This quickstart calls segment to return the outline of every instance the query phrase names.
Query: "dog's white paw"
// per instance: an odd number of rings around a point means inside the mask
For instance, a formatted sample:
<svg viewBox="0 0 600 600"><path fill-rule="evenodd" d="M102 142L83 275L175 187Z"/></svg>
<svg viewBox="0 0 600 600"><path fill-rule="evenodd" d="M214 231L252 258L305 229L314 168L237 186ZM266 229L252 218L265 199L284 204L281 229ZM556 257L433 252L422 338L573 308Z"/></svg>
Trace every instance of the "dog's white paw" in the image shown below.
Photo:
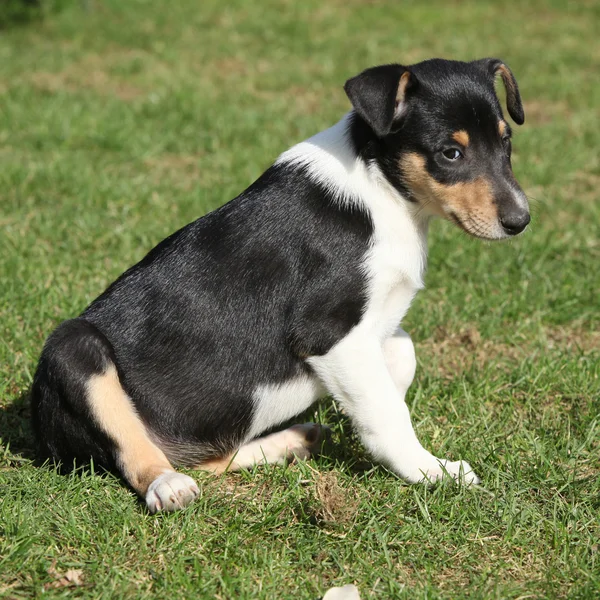
<svg viewBox="0 0 600 600"><path fill-rule="evenodd" d="M427 471L423 471L423 476L421 481L433 483L445 477L449 476L458 481L467 485L476 485L481 482L480 478L476 475L470 465L465 461L452 461L439 459L436 467L427 469Z"/></svg>
<svg viewBox="0 0 600 600"><path fill-rule="evenodd" d="M151 483L146 494L146 501L148 508L151 513L155 513L159 511L172 511L179 510L190 504L199 494L199 489L195 481L189 476L176 472L168 472L162 474Z"/></svg>

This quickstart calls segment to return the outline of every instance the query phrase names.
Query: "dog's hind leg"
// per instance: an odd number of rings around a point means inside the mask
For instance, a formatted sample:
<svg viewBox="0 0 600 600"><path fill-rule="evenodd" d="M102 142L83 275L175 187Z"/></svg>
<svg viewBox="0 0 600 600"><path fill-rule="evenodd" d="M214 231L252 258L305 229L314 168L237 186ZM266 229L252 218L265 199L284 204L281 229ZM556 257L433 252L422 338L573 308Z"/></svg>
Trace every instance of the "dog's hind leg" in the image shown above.
<svg viewBox="0 0 600 600"><path fill-rule="evenodd" d="M111 366L104 373L92 377L88 384L88 401L99 426L113 439L116 445L116 458L117 466L127 481L145 500L151 512L177 510L192 502L199 492L196 482L188 476L175 471L163 452L150 440L147 430L133 408L131 401L122 388L115 367Z"/></svg>
<svg viewBox="0 0 600 600"><path fill-rule="evenodd" d="M201 463L197 468L215 473L221 473L225 471L233 471L252 467L256 465L268 463L273 464L282 464L295 458L303 460L308 458L313 454L319 451L327 430L325 426L313 423L307 423L292 426L284 430L253 440L242 446L236 451L226 456L210 459Z"/></svg>
<svg viewBox="0 0 600 600"><path fill-rule="evenodd" d="M150 511L175 510L186 506L200 493L193 479L175 471L161 449L153 443L146 428L121 384L112 347L106 338L96 327L82 319L75 319L62 324L49 339L42 354L32 389L32 418L38 440L40 457L52 459L68 469L73 462L88 462L92 459L102 467L118 470L131 487L145 499Z"/></svg>

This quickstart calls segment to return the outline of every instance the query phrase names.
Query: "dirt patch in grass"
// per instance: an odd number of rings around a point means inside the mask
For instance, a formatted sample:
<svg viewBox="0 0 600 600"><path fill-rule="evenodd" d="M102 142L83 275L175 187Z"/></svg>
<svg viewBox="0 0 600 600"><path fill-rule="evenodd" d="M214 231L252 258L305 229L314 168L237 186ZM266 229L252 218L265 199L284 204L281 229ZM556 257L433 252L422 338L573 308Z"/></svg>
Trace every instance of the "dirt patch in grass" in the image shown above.
<svg viewBox="0 0 600 600"><path fill-rule="evenodd" d="M326 92L324 88L313 88L305 86L297 85L292 86L284 90L268 90L260 89L254 84L249 91L254 96L266 102L276 102L278 99L285 98L291 111L293 109L296 114L310 115L317 114L326 102Z"/></svg>
<svg viewBox="0 0 600 600"><path fill-rule="evenodd" d="M567 103L563 101L561 102L554 102L541 99L524 102L524 109L528 125L541 126L549 124L557 117L568 117L572 112Z"/></svg>
<svg viewBox="0 0 600 600"><path fill-rule="evenodd" d="M587 330L581 329L573 329L566 327L554 327L543 330L548 344L548 348L564 351L578 351L586 355L600 351L600 331Z"/></svg>
<svg viewBox="0 0 600 600"><path fill-rule="evenodd" d="M260 59L254 62L248 60L239 56L227 56L222 58L218 58L205 64L200 65L202 74L210 73L222 80L227 80L250 77L259 79L261 74L268 73L273 70L274 66L272 62L264 59Z"/></svg>
<svg viewBox="0 0 600 600"><path fill-rule="evenodd" d="M577 352L587 355L598 352L600 348L600 332L580 328L558 327L545 328L536 338L524 342L519 340L513 344L483 338L475 326L466 327L458 332L450 332L440 325L432 337L417 343L417 356L422 359L424 366L428 363L427 358L434 358L436 371L447 379L452 379L474 367L481 368L492 362L501 368L512 368L514 364L528 358L536 351L541 350L559 352Z"/></svg>
<svg viewBox="0 0 600 600"><path fill-rule="evenodd" d="M474 367L481 368L487 363L500 360L502 362L514 363L527 356L527 351L520 347L490 340L483 340L477 328L473 326L465 328L458 332L450 332L441 326L436 329L434 336L417 344L417 356L422 360L423 366L427 367L430 358L434 359L436 372L446 379L451 380Z"/></svg>
<svg viewBox="0 0 600 600"><path fill-rule="evenodd" d="M308 463L303 463L303 477L282 503L280 494L289 484L278 478L274 480L262 470L274 468L270 466L260 467L261 473L249 480L242 473L231 473L215 478L209 475L202 477L203 495L212 498L220 498L230 506L237 506L240 511L244 511L247 518L252 518L252 513L259 520L264 513L272 514L278 512L286 526L296 522L308 522L322 526L347 527L356 519L359 502L358 492L347 483L342 481L339 474L334 471L320 472ZM293 464L286 468L296 473L300 466ZM305 474L307 466L309 475Z"/></svg>
<svg viewBox="0 0 600 600"><path fill-rule="evenodd" d="M317 114L326 104L330 104L332 100L332 90L337 89L334 81L333 88L324 87L315 82L314 86L296 84L285 88L265 88L268 79L265 75L270 75L277 67L274 63L264 60L249 64L245 59L238 57L226 57L210 63L198 76L203 77L209 76L212 81L223 86L233 86L266 103L276 103L284 99L289 107L295 114L310 115ZM318 82L320 73L320 64L309 62L304 67L305 72L314 74Z"/></svg>
<svg viewBox="0 0 600 600"><path fill-rule="evenodd" d="M344 524L350 522L354 519L359 503L356 493L351 489L341 484L338 476L335 472L331 471L330 472L322 473L315 472L311 489L315 502L315 515L319 520Z"/></svg>
<svg viewBox="0 0 600 600"><path fill-rule="evenodd" d="M163 154L159 156L145 159L144 164L151 172L154 179L158 182L167 179L171 180L182 189L189 189L201 179L203 175L202 170L202 154L185 155L171 154Z"/></svg>
<svg viewBox="0 0 600 600"><path fill-rule="evenodd" d="M115 96L124 101L132 101L149 93L153 87L150 82L141 84L139 75L151 71L153 80L157 83L170 73L168 67L142 51L123 50L119 49L100 54L89 54L70 64L64 69L58 72L36 71L24 76L18 83L28 83L37 89L50 93L56 93L64 90L71 92L92 91L103 96Z"/></svg>
<svg viewBox="0 0 600 600"><path fill-rule="evenodd" d="M57 73L41 72L32 73L28 80L37 89L41 91L54 94L61 91L78 92L85 90L90 90L103 95L113 95L125 101L131 101L143 95L143 90L123 81L116 82L107 72L100 69L93 69L85 72L78 69L70 69L66 71Z"/></svg>

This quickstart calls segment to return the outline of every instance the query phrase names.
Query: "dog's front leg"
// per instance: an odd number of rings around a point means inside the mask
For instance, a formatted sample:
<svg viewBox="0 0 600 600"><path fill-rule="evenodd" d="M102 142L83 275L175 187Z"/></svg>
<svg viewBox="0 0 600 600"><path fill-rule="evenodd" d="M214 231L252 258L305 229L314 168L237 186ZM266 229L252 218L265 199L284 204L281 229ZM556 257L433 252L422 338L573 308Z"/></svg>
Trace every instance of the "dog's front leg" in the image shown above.
<svg viewBox="0 0 600 600"><path fill-rule="evenodd" d="M416 365L412 343L409 336L402 330L384 342L383 348L379 339L357 328L324 356L309 359L311 364L328 389L349 415L358 431L365 446L373 456L409 482L415 482L425 480L434 481L447 474L455 478L463 478L468 483L478 483L479 479L466 462L439 459L427 451L420 443L413 429L408 408L405 402L405 395L413 379Z"/></svg>

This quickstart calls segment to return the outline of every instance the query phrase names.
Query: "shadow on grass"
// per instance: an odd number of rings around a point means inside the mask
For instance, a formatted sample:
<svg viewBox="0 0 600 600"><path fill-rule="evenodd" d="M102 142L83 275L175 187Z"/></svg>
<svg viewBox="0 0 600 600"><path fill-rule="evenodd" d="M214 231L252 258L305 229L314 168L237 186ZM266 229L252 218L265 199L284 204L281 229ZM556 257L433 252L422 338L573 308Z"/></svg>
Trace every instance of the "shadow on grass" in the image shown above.
<svg viewBox="0 0 600 600"><path fill-rule="evenodd" d="M9 460L17 463L19 458L30 460L35 458L33 433L31 427L30 391L27 390L6 405L0 408L0 438L4 446L8 448L11 456Z"/></svg>
<svg viewBox="0 0 600 600"><path fill-rule="evenodd" d="M70 465L55 463L51 460L42 460L36 454L36 446L31 421L30 390L27 390L6 405L0 408L0 460L4 452L4 460L10 467L18 467L22 464L27 463L39 468L56 472L60 476L74 475L79 476L87 476L92 475L107 479L116 478L129 488L116 469L110 470L100 466L94 466L93 461L78 464L74 462Z"/></svg>
<svg viewBox="0 0 600 600"><path fill-rule="evenodd" d="M319 414L319 422L328 426L330 430L317 460L322 465L338 463L343 464L348 471L359 474L372 470L377 465L367 454L354 429L348 416L341 412L335 405L331 398L327 397L320 400L309 409L286 424L275 427L274 430L280 430L294 423L299 423L313 420L315 413Z"/></svg>
<svg viewBox="0 0 600 600"><path fill-rule="evenodd" d="M360 474L373 469L375 465L366 454L347 417L333 408L331 401L321 400L314 406L288 424L278 426L273 430L280 430L293 423L310 421L314 414L315 408L319 408L324 421L331 429L317 460L325 469L335 463L343 463L350 472ZM0 439L6 452L8 462L33 461L38 467L43 465L36 459L34 438L31 423L30 391L26 390L6 405L0 408ZM60 470L65 473L89 468L89 465L75 465ZM97 474L106 474L105 469L98 469ZM118 473L108 470L112 475L119 477Z"/></svg>

